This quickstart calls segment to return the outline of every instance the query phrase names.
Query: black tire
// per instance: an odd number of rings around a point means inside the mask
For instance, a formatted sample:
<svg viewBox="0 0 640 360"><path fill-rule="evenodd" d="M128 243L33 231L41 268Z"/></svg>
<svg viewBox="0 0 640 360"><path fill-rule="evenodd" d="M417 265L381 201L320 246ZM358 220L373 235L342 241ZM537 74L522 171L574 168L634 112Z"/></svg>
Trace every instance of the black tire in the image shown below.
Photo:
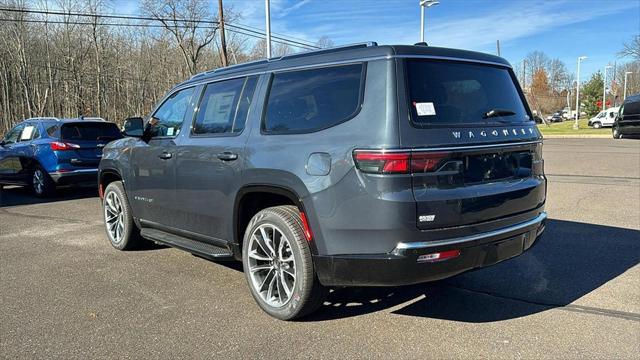
<svg viewBox="0 0 640 360"><path fill-rule="evenodd" d="M42 198L50 197L55 191L55 184L47 172L41 167L38 164L34 169L32 173L31 183L30 187L35 196Z"/></svg>
<svg viewBox="0 0 640 360"><path fill-rule="evenodd" d="M132 213L123 185L121 181L113 181L107 186L104 192L104 198L102 202L103 206L103 217L105 224L105 230L108 238L112 246L119 250L130 250L140 247L144 241L140 235L140 231L133 220ZM117 216L121 222L114 225L113 218L114 210L122 211ZM120 232L116 233L112 233L112 229L119 226L121 224Z"/></svg>
<svg viewBox="0 0 640 360"><path fill-rule="evenodd" d="M612 135L614 139L621 139L622 137L622 135L619 130L618 126L614 126L612 130Z"/></svg>
<svg viewBox="0 0 640 360"><path fill-rule="evenodd" d="M251 220L248 225L244 236L242 254L245 277L252 295L263 311L280 320L293 320L312 313L322 305L328 293L328 289L320 283L315 272L310 247L306 239L302 222L298 208L294 206L278 206L265 209L257 213ZM279 307L273 306L261 297L260 292L253 280L249 260L249 253L252 234L263 225L273 225L287 238L295 263L295 281L291 290L291 295L285 303ZM265 277L265 281L269 276L272 270L266 270L270 272Z"/></svg>
<svg viewBox="0 0 640 360"><path fill-rule="evenodd" d="M594 129L598 129L602 127L602 124L599 122L594 122L592 126Z"/></svg>

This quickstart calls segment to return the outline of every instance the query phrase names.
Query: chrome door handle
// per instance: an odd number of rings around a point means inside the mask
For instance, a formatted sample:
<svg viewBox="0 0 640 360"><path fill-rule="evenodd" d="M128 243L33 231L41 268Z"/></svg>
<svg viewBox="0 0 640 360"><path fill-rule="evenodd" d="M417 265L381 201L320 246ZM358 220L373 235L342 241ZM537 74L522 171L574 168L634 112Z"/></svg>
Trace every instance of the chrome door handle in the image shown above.
<svg viewBox="0 0 640 360"><path fill-rule="evenodd" d="M218 159L225 161L232 161L237 159L238 157L238 155L234 153L228 152L222 152L217 155Z"/></svg>
<svg viewBox="0 0 640 360"><path fill-rule="evenodd" d="M159 155L159 158L164 160L169 159L173 158L172 157L172 153L164 152Z"/></svg>

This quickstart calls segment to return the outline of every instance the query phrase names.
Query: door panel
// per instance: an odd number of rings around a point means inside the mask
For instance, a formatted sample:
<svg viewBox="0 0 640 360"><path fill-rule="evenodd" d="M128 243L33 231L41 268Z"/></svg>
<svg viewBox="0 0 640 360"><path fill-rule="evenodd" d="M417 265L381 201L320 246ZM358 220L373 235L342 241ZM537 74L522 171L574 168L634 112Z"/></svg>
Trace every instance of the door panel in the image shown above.
<svg viewBox="0 0 640 360"><path fill-rule="evenodd" d="M28 171L26 170L27 162L26 156L29 149L30 137L22 141L22 133L27 124L23 123L18 125L8 132L4 138L5 144L0 147L0 181L7 183L14 183L16 184L28 182L27 175ZM28 127L34 129L32 125Z"/></svg>
<svg viewBox="0 0 640 360"><path fill-rule="evenodd" d="M196 89L192 87L172 92L155 111L152 117L157 120L153 126L148 122L145 132L145 140L140 139L132 149L131 162L130 166L133 170L132 180L128 190L131 194L130 203L137 218L171 227L176 225L175 217L176 213L175 170L176 139L180 136L184 120L193 116L193 95Z"/></svg>
<svg viewBox="0 0 640 360"><path fill-rule="evenodd" d="M223 240L230 240L234 202L242 174L244 159L244 148L250 128L244 129L247 117L259 117L253 99L258 77L250 77L230 80L209 84L205 87L190 135L177 138L176 181L176 191L178 211L176 217L180 229Z"/></svg>

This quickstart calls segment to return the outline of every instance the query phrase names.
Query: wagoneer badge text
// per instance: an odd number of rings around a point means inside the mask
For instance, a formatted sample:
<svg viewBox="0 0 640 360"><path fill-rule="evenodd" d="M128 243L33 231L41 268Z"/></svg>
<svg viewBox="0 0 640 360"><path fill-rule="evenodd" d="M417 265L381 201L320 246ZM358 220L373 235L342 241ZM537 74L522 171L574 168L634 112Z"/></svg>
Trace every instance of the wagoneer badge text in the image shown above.
<svg viewBox="0 0 640 360"><path fill-rule="evenodd" d="M459 139L464 138L489 137L516 136L521 135L534 134L534 130L531 126L527 128L523 128L501 129L474 131L453 131L452 134L454 138Z"/></svg>

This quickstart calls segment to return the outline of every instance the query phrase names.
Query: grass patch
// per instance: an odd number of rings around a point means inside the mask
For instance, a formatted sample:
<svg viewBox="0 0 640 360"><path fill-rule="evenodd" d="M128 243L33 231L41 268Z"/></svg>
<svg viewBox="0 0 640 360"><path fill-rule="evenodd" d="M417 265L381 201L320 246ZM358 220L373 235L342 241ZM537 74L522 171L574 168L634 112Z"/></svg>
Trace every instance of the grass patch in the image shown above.
<svg viewBox="0 0 640 360"><path fill-rule="evenodd" d="M550 123L548 126L544 124L537 125L539 130L541 131L543 135L598 135L611 134L611 128L606 128L594 129L588 126L588 119L580 119L579 122L579 130L573 130L574 120L570 120L564 121L560 123Z"/></svg>

